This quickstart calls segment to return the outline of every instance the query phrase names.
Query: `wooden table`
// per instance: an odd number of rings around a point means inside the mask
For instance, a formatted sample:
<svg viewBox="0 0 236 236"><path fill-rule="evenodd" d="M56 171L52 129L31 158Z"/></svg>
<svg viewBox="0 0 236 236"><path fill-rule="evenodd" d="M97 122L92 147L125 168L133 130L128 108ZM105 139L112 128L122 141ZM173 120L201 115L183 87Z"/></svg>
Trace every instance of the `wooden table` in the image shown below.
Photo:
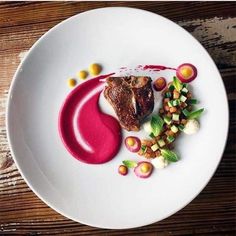
<svg viewBox="0 0 236 236"><path fill-rule="evenodd" d="M236 143L236 19L236 2L230 2L99 2L63 2L59 3L39 2L2 2L0 6L0 168L0 235L25 234L34 235L38 234L81 235L187 235L191 234L208 235L236 235ZM178 213L160 222L145 227L127 230L105 230L91 227L74 222L60 215L46 205L31 191L22 178L12 160L6 137L5 118L5 112L8 90L14 73L21 59L37 39L51 28L61 21L75 14L91 9L108 6L127 6L145 9L165 16L181 25L203 44L215 61L220 71L226 87L230 109L230 125L229 136L223 158L213 178L199 196Z"/></svg>

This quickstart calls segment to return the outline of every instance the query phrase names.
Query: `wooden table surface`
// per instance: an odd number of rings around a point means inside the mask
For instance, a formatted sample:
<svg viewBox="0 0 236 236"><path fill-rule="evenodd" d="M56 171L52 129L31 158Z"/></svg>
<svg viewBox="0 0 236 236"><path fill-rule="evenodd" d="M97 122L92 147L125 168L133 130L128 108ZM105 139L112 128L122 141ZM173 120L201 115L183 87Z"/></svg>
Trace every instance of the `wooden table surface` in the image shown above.
<svg viewBox="0 0 236 236"><path fill-rule="evenodd" d="M236 235L236 115L236 2L80 2L2 2L0 6L0 235L25 234L34 235L38 234L81 235L188 235L192 234L207 235ZM106 6L127 6L145 9L165 16L182 26L201 42L211 55L220 71L227 90L230 112L230 124L229 135L225 151L221 162L214 176L198 197L183 209L174 215L160 222L144 227L127 230L105 230L91 227L71 221L56 212L43 203L29 188L19 173L12 159L6 137L5 118L5 110L8 91L14 73L20 61L35 41L52 27L68 17L87 10Z"/></svg>

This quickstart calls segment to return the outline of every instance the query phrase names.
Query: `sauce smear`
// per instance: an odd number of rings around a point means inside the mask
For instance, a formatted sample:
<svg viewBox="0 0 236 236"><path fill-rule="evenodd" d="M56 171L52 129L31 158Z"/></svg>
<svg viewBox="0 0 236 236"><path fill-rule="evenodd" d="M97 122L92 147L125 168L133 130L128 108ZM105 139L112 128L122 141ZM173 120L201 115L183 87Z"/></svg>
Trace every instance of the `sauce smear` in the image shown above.
<svg viewBox="0 0 236 236"><path fill-rule="evenodd" d="M143 70L148 70L149 69L155 71L167 70L168 69L173 70L177 70L174 68L168 67L161 65L145 65L144 67L143 65Z"/></svg>
<svg viewBox="0 0 236 236"><path fill-rule="evenodd" d="M101 164L110 161L117 153L120 147L122 138L121 133L121 128L117 120L113 117L100 111L98 103L100 94L103 89L103 84L102 80L114 74L114 73L106 75L103 75L87 81L75 88L67 97L61 109L59 117L59 130L62 141L69 152L77 159L83 162L91 164Z"/></svg>

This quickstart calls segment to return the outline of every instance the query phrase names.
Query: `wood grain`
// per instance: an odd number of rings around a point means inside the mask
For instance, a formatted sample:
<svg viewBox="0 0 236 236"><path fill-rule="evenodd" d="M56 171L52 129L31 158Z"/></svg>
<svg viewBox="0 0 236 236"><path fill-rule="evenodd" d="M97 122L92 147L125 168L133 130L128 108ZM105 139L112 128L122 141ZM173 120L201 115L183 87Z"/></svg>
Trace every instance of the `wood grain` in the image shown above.
<svg viewBox="0 0 236 236"><path fill-rule="evenodd" d="M205 235L236 235L236 110L236 2L80 2L63 2L59 3L53 2L1 2L0 7L0 231L0 235L27 234L34 235L38 234L47 235L155 235L188 235L192 234ZM182 26L201 42L208 51L216 63L219 69L226 87L230 110L230 124L229 135L225 151L221 162L214 176L200 195L187 206L176 214L160 222L145 227L127 230L104 230L83 225L72 221L58 214L43 203L28 187L20 175L12 160L6 137L5 118L5 110L8 91L12 78L21 58L38 38L59 22L75 14L91 9L110 6L124 6L135 7L151 11L167 17Z"/></svg>

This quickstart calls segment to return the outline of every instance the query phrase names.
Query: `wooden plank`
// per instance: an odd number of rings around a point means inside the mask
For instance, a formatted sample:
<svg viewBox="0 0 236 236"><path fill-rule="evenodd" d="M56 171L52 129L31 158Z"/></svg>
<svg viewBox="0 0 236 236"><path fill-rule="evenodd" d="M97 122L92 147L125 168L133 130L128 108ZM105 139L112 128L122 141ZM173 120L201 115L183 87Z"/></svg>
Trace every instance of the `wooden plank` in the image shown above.
<svg viewBox="0 0 236 236"><path fill-rule="evenodd" d="M165 2L94 2L74 3L66 2L61 3L37 2L17 2L9 3L5 2L0 5L0 116L0 234L30 234L87 235L154 235L185 235L194 234L235 235L236 207L236 185L235 181L236 175L236 160L235 156L236 150L236 85L235 81L236 69L236 3L228 2L211 3L193 2L187 3ZM85 10L114 5L114 6L132 6L152 11L163 15L175 21L187 30L204 45L216 63L219 69L226 87L230 108L230 130L226 148L222 161L213 178L200 195L191 203L181 211L165 220L145 227L123 231L117 230L104 230L90 227L69 220L55 212L38 199L25 183L12 160L6 138L5 117L6 100L11 79L21 59L34 42L49 29L64 19ZM184 21L181 13L184 12Z"/></svg>

